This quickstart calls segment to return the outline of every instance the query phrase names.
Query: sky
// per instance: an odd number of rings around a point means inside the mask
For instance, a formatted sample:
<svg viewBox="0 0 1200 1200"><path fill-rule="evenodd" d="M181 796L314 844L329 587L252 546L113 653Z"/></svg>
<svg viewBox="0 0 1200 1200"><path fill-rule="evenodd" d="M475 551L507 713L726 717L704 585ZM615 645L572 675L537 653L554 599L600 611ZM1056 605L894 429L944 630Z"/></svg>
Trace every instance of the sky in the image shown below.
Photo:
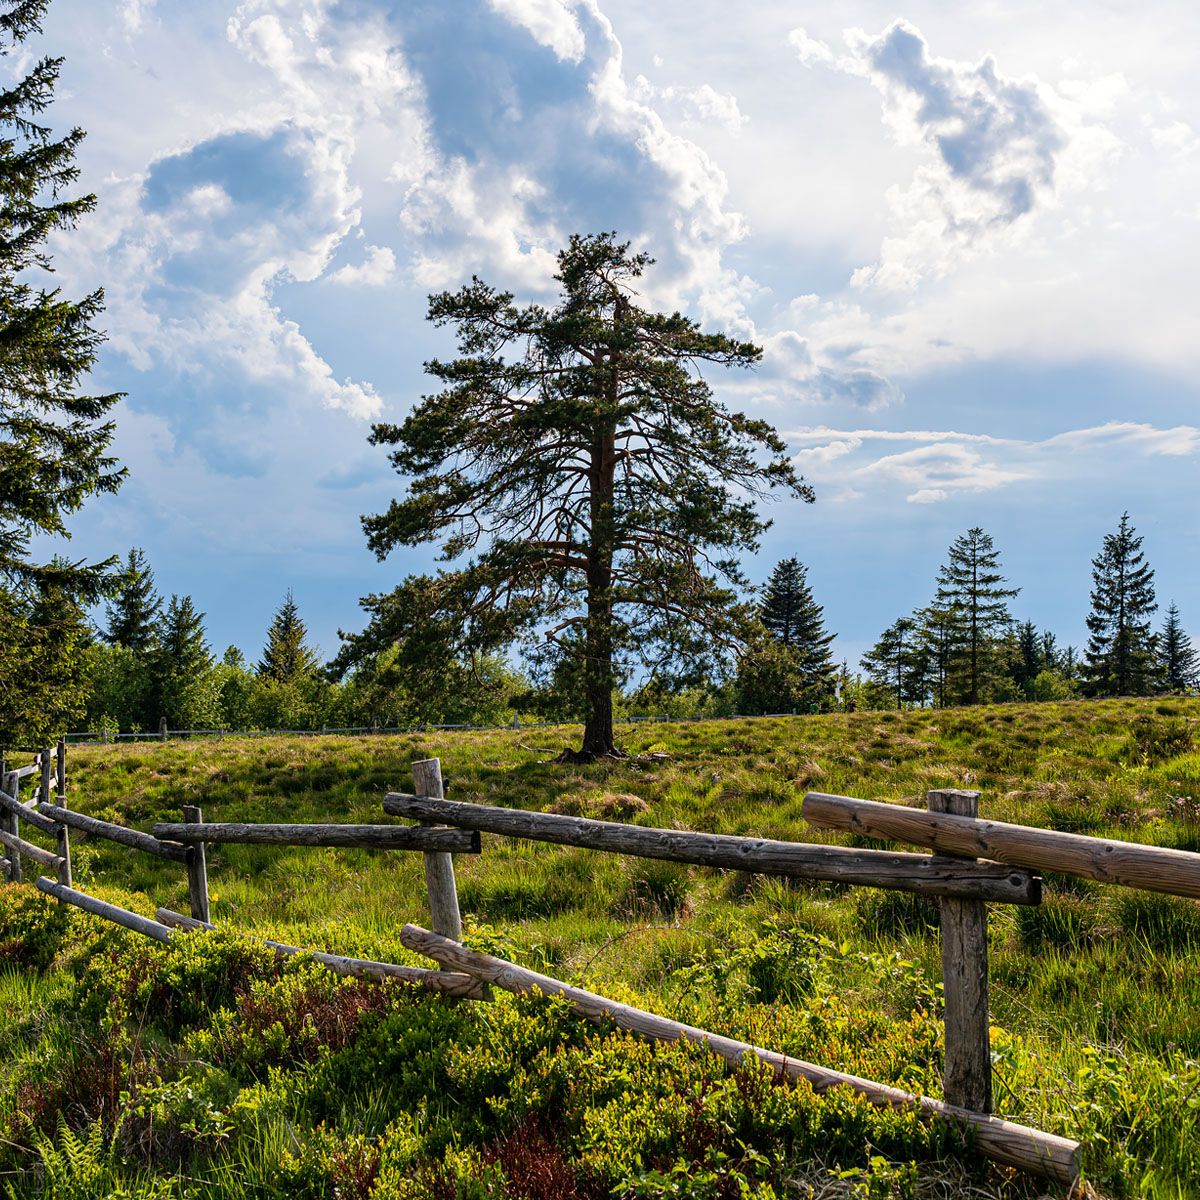
<svg viewBox="0 0 1200 1200"><path fill-rule="evenodd" d="M397 550L382 564L367 549L359 517L382 510L405 486L368 437L372 421L398 421L431 385L421 363L454 350L448 333L426 322L427 296L477 276L526 300L553 302L555 255L572 234L613 230L657 259L642 281L642 302L763 345L756 372L709 379L721 402L772 422L818 498L763 506L773 523L745 571L760 584L781 558L798 556L850 668L890 622L929 601L950 542L976 525L992 536L1015 597L1013 615L1083 645L1093 557L1127 510L1155 574L1161 608L1176 600L1186 629L1200 633L1200 514L1194 502L1200 431L1196 279L1200 279L1200 7L1161 0L1056 4L845 0L836 5L762 0L738 12L715 0L52 0L42 34L0 60L11 79L43 53L66 57L50 123L85 128L79 186L98 195L97 212L53 242L54 284L71 298L105 288L107 341L89 387L121 392L114 449L130 472L118 496L96 498L72 518L71 555L93 559L142 547L162 592L192 595L218 654L232 642L253 659L288 588L326 656L363 620L356 601L434 564L433 548Z"/></svg>

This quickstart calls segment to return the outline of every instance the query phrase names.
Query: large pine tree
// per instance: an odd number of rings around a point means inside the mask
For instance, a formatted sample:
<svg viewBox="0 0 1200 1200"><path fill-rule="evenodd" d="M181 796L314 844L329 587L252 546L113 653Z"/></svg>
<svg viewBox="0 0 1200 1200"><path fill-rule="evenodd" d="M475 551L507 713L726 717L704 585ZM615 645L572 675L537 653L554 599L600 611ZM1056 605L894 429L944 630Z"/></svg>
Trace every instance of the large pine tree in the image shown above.
<svg viewBox="0 0 1200 1200"><path fill-rule="evenodd" d="M1092 560L1093 586L1087 625L1090 634L1083 669L1085 691L1090 695L1141 695L1153 692L1156 672L1156 639L1151 629L1151 618L1157 607L1153 583L1153 572L1141 550L1142 538L1136 535L1127 512L1122 515L1117 533L1106 535L1100 553Z"/></svg>
<svg viewBox="0 0 1200 1200"><path fill-rule="evenodd" d="M981 702L995 667L997 637L1012 623L1005 601L1016 595L1020 589L1004 587L1005 578L999 571L999 555L990 536L977 526L955 540L949 548L947 563L938 571L935 607L949 615L953 625L950 671L953 695L962 702L973 704Z"/></svg>
<svg viewBox="0 0 1200 1200"><path fill-rule="evenodd" d="M1194 689L1200 679L1200 659L1181 623L1177 606L1173 600L1168 609L1163 628L1159 637L1158 648L1159 683L1166 691L1181 692Z"/></svg>
<svg viewBox="0 0 1200 1200"><path fill-rule="evenodd" d="M363 600L373 619L365 634L349 639L336 664L344 670L397 643L407 669L437 669L522 639L581 662L587 713L579 757L620 756L613 730L612 690L626 668L639 663L655 674L693 679L712 669L720 652L743 640L752 616L737 596L745 582L738 560L766 528L755 507L772 487L811 500L774 429L764 421L728 410L713 397L706 377L714 367L749 367L762 355L759 347L702 330L684 315L652 312L639 306L638 280L651 260L609 234L573 238L559 256L560 301L553 308L514 305L513 296L476 280L457 291L431 297L429 318L457 330L461 358L425 364L443 389L422 399L402 425L376 425L372 441L395 447L390 458L408 481L407 496L364 522L371 547L381 559L397 546L440 541L443 561L467 560L433 578L412 578L392 593Z"/></svg>
<svg viewBox="0 0 1200 1200"><path fill-rule="evenodd" d="M93 326L103 307L100 289L75 302L41 285L52 266L46 243L51 234L70 229L95 206L95 196L69 196L79 172L72 160L84 133L77 128L58 140L40 118L52 100L62 59L43 57L22 77L0 90L0 744L33 735L22 713L46 711L65 702L64 689L82 688L81 676L65 681L53 657L61 648L62 621L47 616L99 598L107 585L110 562L89 564L61 559L38 563L32 549L35 535L70 536L65 519L95 493L116 491L124 474L108 451L114 427L104 419L118 395L81 395L79 385L95 362L103 334ZM0 0L0 54L8 59L39 27L49 0Z"/></svg>
<svg viewBox="0 0 1200 1200"><path fill-rule="evenodd" d="M321 664L317 653L306 644L307 631L290 588L282 605L275 615L269 629L262 657L256 668L258 674L282 682L288 682L314 673Z"/></svg>

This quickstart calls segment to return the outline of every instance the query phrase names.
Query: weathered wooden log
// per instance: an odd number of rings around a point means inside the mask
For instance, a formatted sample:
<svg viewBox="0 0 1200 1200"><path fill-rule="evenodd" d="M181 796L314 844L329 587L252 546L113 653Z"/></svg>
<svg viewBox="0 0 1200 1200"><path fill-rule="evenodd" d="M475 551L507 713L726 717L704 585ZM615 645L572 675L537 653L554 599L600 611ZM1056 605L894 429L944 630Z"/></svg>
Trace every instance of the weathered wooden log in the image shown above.
<svg viewBox="0 0 1200 1200"><path fill-rule="evenodd" d="M395 979L421 986L429 990L459 998L491 1000L491 992L487 985L472 975L425 969L306 950L249 934L240 934L250 940L266 945L282 956L308 955L338 975L374 980ZM165 925L192 931L197 930L215 931L217 926L159 907L156 918Z"/></svg>
<svg viewBox="0 0 1200 1200"><path fill-rule="evenodd" d="M383 808L391 814L429 820L505 835L637 856L752 872L837 881L933 895L948 895L1027 905L1040 903L1040 878L996 863L969 863L938 856L869 850L633 826L613 822L450 801L392 793L384 797Z"/></svg>
<svg viewBox="0 0 1200 1200"><path fill-rule="evenodd" d="M56 851L63 863L58 872L58 882L68 887L73 886L69 828L60 823L56 825ZM66 740L59 738L55 756L57 793L55 801L59 807L65 808L69 807L66 797ZM49 800L48 794L44 799Z"/></svg>
<svg viewBox="0 0 1200 1200"><path fill-rule="evenodd" d="M960 1109L946 1103L830 1069L649 1013L501 960L465 948L455 942L413 925L404 925L400 935L403 945L449 967L474 975L494 985L519 994L538 993L571 1001L583 1016L595 1021L610 1020L620 1028L669 1044L682 1039L705 1046L736 1066L756 1058L778 1076L806 1079L817 1093L838 1086L847 1086L880 1107L916 1108L924 1119L936 1118L969 1129L976 1147L989 1159L1071 1185L1079 1177L1078 1143L1014 1123Z"/></svg>
<svg viewBox="0 0 1200 1200"><path fill-rule="evenodd" d="M393 825L284 824L249 824L226 822L198 823L175 823L159 822L152 827L153 837L184 843L243 844L326 847L359 847L381 849L475 853L480 851L480 836L472 831Z"/></svg>
<svg viewBox="0 0 1200 1200"><path fill-rule="evenodd" d="M51 835L55 834L60 827L58 823L42 815L36 810L22 803L6 793L0 790L0 809L13 813L39 831Z"/></svg>
<svg viewBox="0 0 1200 1200"><path fill-rule="evenodd" d="M187 867L189 902L192 917L203 922L209 921L210 917L205 847L204 841L188 846ZM194 825L203 825L202 809L195 806L183 806L182 813L185 822Z"/></svg>
<svg viewBox="0 0 1200 1200"><path fill-rule="evenodd" d="M38 807L39 813L92 836L102 838L135 848L159 857L186 864L188 851L186 846L162 841L148 834L85 815L76 811L41 802Z"/></svg>
<svg viewBox="0 0 1200 1200"><path fill-rule="evenodd" d="M20 828L18 811L11 809L0 809L0 831L19 838ZM19 848L6 845L10 882L23 883L23 873ZM8 771L4 778L3 791L12 798L18 809L20 808L20 786L21 774L17 771Z"/></svg>
<svg viewBox="0 0 1200 1200"><path fill-rule="evenodd" d="M986 902L950 897L939 898L944 1005L945 1041L943 1091L947 1103L983 1114L992 1112L989 997L988 990L988 928ZM930 812L977 817L979 792L948 789L929 790L926 801Z"/></svg>
<svg viewBox="0 0 1200 1200"><path fill-rule="evenodd" d="M27 856L42 865L57 870L61 867L62 860L55 854L30 843L19 837L5 830L0 830L0 843L6 846L11 851Z"/></svg>
<svg viewBox="0 0 1200 1200"><path fill-rule="evenodd" d="M56 882L44 876L37 879L36 884L39 889L55 898L75 906L92 914L161 942L170 942L172 931L164 925Z"/></svg>
<svg viewBox="0 0 1200 1200"><path fill-rule="evenodd" d="M424 862L428 900L433 928L437 933L457 941L461 939L461 921L453 863L450 855L431 851L424 854ZM414 761L412 765L415 788L423 794L441 798L444 792L439 758ZM479 837L478 831L473 831L475 838Z"/></svg>
<svg viewBox="0 0 1200 1200"><path fill-rule="evenodd" d="M803 817L813 825L866 835L910 842L945 853L974 855L1035 870L1052 871L1124 886L1200 899L1200 853L1104 839L956 815L931 813L899 805L810 792L803 801Z"/></svg>
<svg viewBox="0 0 1200 1200"><path fill-rule="evenodd" d="M9 774L15 774L19 780L38 774L41 770L40 763L36 762L21 768L15 768L10 770Z"/></svg>

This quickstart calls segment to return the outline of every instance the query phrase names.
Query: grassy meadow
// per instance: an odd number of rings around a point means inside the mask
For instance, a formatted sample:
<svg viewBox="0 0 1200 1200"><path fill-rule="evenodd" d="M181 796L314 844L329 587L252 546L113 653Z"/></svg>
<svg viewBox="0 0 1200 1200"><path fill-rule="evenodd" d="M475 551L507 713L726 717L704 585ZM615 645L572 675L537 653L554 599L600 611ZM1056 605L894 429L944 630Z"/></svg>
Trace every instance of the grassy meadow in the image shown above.
<svg viewBox="0 0 1200 1200"><path fill-rule="evenodd" d="M772 1085L687 1047L657 1047L573 1020L559 1004L500 996L494 1005L456 1004L395 987L338 980L305 961L283 964L238 937L186 935L167 950L47 900L29 886L0 889L0 1179L11 1197L547 1197L1033 1197L1038 1183L988 1166L942 1132L840 1095ZM630 760L578 766L547 761L578 738L578 729L150 743L71 748L68 758L72 807L143 829L199 804L207 820L384 822L382 795L411 789L411 762L440 756L448 798L714 832L831 842L847 839L808 828L799 813L807 789L885 800L913 800L934 786L976 788L986 817L1197 851L1200 837L1200 701L1167 698L628 726L622 738ZM940 1096L939 958L936 903L910 896L623 858L484 835L483 855L455 859L467 943L662 1013L860 1075ZM994 1087L998 1114L1083 1141L1088 1185L1098 1196L1200 1197L1200 903L1048 876L1040 908L990 908ZM213 922L315 949L415 963L396 938L403 922L428 923L419 854L233 846L208 849ZM182 869L132 850L72 835L76 885L151 916L156 905L188 909Z"/></svg>

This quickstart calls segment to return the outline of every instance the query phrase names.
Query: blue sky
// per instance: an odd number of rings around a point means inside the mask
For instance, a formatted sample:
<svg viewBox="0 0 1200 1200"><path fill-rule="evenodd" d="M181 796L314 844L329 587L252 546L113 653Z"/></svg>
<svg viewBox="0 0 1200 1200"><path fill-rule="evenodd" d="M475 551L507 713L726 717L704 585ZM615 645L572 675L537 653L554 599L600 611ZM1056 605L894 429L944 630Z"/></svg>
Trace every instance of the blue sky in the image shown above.
<svg viewBox="0 0 1200 1200"><path fill-rule="evenodd" d="M51 121L85 128L81 185L99 195L98 212L54 245L56 281L70 296L104 285L108 336L95 387L123 391L115 449L131 472L119 496L92 501L74 520L70 553L95 557L144 547L162 591L192 594L218 651L233 642L253 658L288 587L326 654L361 623L356 600L430 564L432 552L413 549L376 564L358 526L403 486L367 438L371 421L400 419L425 387L420 364L450 346L424 319L427 294L478 275L527 299L551 299L554 255L572 233L614 229L659 260L645 279L645 301L763 344L765 361L754 375L712 380L722 400L773 421L819 496L814 506L781 502L749 576L761 582L780 558L797 554L851 664L897 616L927 602L950 541L975 524L992 534L1017 597L1013 612L1081 645L1093 554L1127 509L1156 571L1160 604L1177 600L1186 627L1200 633L1200 519L1193 501L1200 436L1196 280L1200 275L1200 142L1193 51L1200 38L1200 11L1183 3L1032 4L757 3L738 15L716 0L204 0L53 0L43 37L0 63L12 75L42 51L67 57Z"/></svg>

